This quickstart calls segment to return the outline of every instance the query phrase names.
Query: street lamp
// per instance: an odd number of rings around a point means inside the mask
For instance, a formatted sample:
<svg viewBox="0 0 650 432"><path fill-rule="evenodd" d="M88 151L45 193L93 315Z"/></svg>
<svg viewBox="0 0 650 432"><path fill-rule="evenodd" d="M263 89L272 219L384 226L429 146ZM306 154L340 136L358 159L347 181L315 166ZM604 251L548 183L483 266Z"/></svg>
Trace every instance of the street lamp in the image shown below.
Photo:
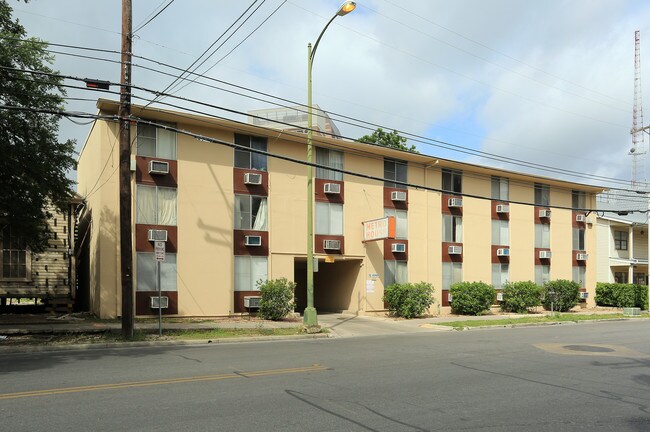
<svg viewBox="0 0 650 432"><path fill-rule="evenodd" d="M304 325L308 326L318 326L317 312L314 305L313 266L314 268L313 255L313 178L313 169L311 165L313 161L312 136L312 67L315 54L319 43L324 33L335 18L339 16L343 16L353 11L356 6L355 2L350 1L346 1L329 21L319 35L314 45L313 50L310 42L308 45L308 114L307 137L307 158L308 166L307 176L308 180L307 187L307 271L307 305L304 311L303 320Z"/></svg>

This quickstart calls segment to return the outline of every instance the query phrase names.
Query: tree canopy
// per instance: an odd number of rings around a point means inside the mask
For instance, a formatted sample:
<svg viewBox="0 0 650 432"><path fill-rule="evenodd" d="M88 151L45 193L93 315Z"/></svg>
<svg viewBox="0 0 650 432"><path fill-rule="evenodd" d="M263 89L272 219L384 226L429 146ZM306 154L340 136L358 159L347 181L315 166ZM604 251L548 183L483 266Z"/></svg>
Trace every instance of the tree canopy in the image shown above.
<svg viewBox="0 0 650 432"><path fill-rule="evenodd" d="M66 177L66 172L74 166L73 154L75 142L71 140L61 143L58 139L58 124L60 116L41 111L62 111L65 93L61 78L22 71L30 70L54 74L59 73L50 67L54 58L46 51L47 45L34 38L28 38L24 27L12 17L12 9L5 0L0 0L0 186L0 227L11 224L12 235L20 236L33 251L40 251L46 248L50 233L46 221L50 215L46 209L50 203L63 209L71 198L73 181Z"/></svg>
<svg viewBox="0 0 650 432"><path fill-rule="evenodd" d="M391 148L418 153L415 145L407 146L407 138L400 136L397 131L387 132L380 128L379 128L371 134L360 137L357 141L371 144L375 144Z"/></svg>

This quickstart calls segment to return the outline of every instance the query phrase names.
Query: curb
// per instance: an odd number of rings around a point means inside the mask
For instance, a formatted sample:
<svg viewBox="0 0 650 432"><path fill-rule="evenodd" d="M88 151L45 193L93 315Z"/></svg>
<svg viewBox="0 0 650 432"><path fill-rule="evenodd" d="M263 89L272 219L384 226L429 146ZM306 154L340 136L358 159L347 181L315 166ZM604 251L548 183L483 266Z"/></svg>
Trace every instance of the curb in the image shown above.
<svg viewBox="0 0 650 432"><path fill-rule="evenodd" d="M123 348L162 347L212 345L217 345L254 342L289 341L294 340L324 339L331 336L325 333L318 334L291 335L281 336L262 336L231 338L196 340L147 341L132 342L91 343L87 344L55 345L40 345L28 346L30 345L0 347L0 353L4 354L27 353L85 350L93 350Z"/></svg>
<svg viewBox="0 0 650 432"><path fill-rule="evenodd" d="M612 318L610 319L584 320L578 321L563 321L540 323L520 323L493 325L489 325L470 327L456 328L449 326L452 330L459 331L465 331L481 329L496 329L505 328L528 327L536 327L562 325L572 325L594 323L612 322L621 321L627 321L650 320L650 318Z"/></svg>

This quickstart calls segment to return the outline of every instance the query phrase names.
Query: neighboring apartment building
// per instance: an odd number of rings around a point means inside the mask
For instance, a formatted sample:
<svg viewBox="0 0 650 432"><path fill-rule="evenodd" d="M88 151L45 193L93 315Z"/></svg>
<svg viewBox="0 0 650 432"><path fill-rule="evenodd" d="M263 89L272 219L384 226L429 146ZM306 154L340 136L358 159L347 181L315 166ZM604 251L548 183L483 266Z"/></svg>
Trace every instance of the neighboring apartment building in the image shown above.
<svg viewBox="0 0 650 432"><path fill-rule="evenodd" d="M76 294L75 235L75 211L81 200L75 196L64 212L50 205L48 209L52 216L46 221L52 234L47 247L43 252L37 253L32 252L26 245L24 241L13 232L11 225L0 222L0 261L2 265L0 269L0 306L5 305L8 299L25 298L42 299L47 305L52 307L63 305L68 309L74 304Z"/></svg>
<svg viewBox="0 0 650 432"><path fill-rule="evenodd" d="M362 313L384 310L383 288L392 282L432 282L437 302L432 311L448 311L448 289L454 282L483 280L500 287L505 281L575 279L590 293L587 303L592 304L596 277L596 231L576 208L593 208L599 188L457 162L376 146L320 136L314 138L316 164L373 177L367 178L320 168L314 170L315 255L318 259L314 297L317 310ZM150 298L156 296L152 237L167 233L167 259L161 266L162 291L170 303L165 313L186 316L214 316L245 312L243 297L256 294L256 281L284 277L297 282L298 311L305 307L306 263L307 169L305 165L245 150L249 148L300 160L306 160L306 135L267 129L253 125L149 108L138 113L141 118L242 146L236 149L141 123L133 127L133 195L136 302L137 315L154 314ZM91 309L104 318L121 314L118 206L118 123L97 120L78 159L79 193L84 196L93 219L89 238ZM362 222L393 215L396 221L396 238L363 243ZM102 100L97 103L101 114L115 115L119 104Z"/></svg>
<svg viewBox="0 0 650 432"><path fill-rule="evenodd" d="M647 214L641 213L635 213L627 215L601 216L597 218L597 237L598 241L597 282L609 282L624 283L647 284L648 266L648 233Z"/></svg>

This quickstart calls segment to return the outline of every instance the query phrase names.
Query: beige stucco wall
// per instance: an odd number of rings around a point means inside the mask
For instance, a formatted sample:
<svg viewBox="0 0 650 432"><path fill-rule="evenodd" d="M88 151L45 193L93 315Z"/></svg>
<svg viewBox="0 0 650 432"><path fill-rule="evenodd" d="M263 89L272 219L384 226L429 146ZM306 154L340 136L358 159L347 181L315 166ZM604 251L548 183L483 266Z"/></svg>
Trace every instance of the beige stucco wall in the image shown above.
<svg viewBox="0 0 650 432"><path fill-rule="evenodd" d="M510 277L510 281L520 281L535 280L534 264L535 229L534 224L534 207L529 205L517 204L510 204L510 231L509 235L510 243L510 263L509 267ZM509 189L510 200L517 202L524 202L526 203L534 201L534 190L532 184L524 184L517 182L510 182Z"/></svg>

